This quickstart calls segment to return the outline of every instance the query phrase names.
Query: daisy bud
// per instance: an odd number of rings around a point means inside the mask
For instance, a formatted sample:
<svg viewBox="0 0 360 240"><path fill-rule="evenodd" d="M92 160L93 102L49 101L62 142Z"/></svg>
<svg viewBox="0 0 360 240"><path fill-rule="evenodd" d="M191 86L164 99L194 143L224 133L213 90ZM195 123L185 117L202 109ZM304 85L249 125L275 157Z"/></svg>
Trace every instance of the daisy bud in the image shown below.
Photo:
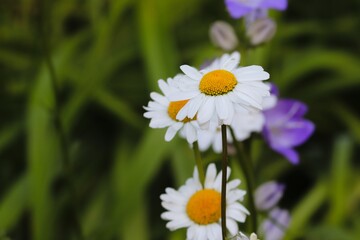
<svg viewBox="0 0 360 240"><path fill-rule="evenodd" d="M240 232L234 237L229 239L234 240L260 240L256 237L258 236L254 233L251 233L250 238L249 238L244 234L241 232Z"/></svg>
<svg viewBox="0 0 360 240"><path fill-rule="evenodd" d="M256 234L254 233L253 232L250 236L250 240L259 240Z"/></svg>
<svg viewBox="0 0 360 240"><path fill-rule="evenodd" d="M255 192L255 204L257 209L263 211L269 210L270 209L274 207L279 201L282 197L284 192L285 186L274 181L270 181L263 184L258 187Z"/></svg>
<svg viewBox="0 0 360 240"><path fill-rule="evenodd" d="M224 50L228 51L232 50L237 46L238 42L238 40L234 30L232 26L226 22L222 21L215 21L210 27L209 33L211 41L215 46L219 47Z"/></svg>
<svg viewBox="0 0 360 240"><path fill-rule="evenodd" d="M251 24L249 26L247 29L246 34L249 39L251 44L254 45L258 45L266 42L272 39L276 31L276 23L272 20L269 18L262 18L255 21Z"/></svg>

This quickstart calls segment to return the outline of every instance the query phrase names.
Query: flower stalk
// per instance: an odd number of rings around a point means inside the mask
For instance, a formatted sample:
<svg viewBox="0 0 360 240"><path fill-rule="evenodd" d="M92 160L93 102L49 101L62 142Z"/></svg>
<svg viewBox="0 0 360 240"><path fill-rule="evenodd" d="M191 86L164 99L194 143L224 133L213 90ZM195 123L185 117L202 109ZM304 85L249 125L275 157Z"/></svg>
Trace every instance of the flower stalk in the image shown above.
<svg viewBox="0 0 360 240"><path fill-rule="evenodd" d="M225 240L226 238L226 193L227 169L228 163L227 142L227 138L226 125L221 125L222 139L222 148L223 152L222 159L222 175L221 196L221 221L222 235L222 239Z"/></svg>
<svg viewBox="0 0 360 240"><path fill-rule="evenodd" d="M255 206L254 191L254 172L252 162L249 156L245 151L243 144L236 139L234 131L230 128L230 132L233 139L234 145L238 159L244 175L246 179L247 194L249 198L249 205L251 222L251 232L256 232L257 228L257 211Z"/></svg>
<svg viewBox="0 0 360 240"><path fill-rule="evenodd" d="M200 152L199 148L198 143L196 140L193 144L194 155L195 159L196 166L198 170L199 176L200 181L204 189L205 176L204 171L204 170L203 166Z"/></svg>

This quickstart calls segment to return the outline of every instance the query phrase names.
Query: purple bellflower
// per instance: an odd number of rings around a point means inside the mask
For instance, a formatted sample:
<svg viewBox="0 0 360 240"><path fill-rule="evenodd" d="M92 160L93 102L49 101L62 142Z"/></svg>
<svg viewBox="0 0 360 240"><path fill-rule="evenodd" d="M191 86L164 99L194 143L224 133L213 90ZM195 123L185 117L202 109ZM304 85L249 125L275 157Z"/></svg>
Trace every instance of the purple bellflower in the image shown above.
<svg viewBox="0 0 360 240"><path fill-rule="evenodd" d="M293 148L302 144L311 136L315 128L314 124L310 121L303 118L304 115L307 111L307 106L303 103L299 101L290 99L280 99L274 107L264 111L265 123L263 130L264 138L273 150L281 154L288 159L292 164L299 164L299 155Z"/></svg>
<svg viewBox="0 0 360 240"><path fill-rule="evenodd" d="M239 18L243 17L243 16L252 14L256 12L261 12L269 10L267 9L285 10L287 7L287 0L225 0L225 3L228 10L231 16L232 17L236 19Z"/></svg>
<svg viewBox="0 0 360 240"><path fill-rule="evenodd" d="M261 225L260 228L264 236L264 240L281 240L283 237L289 225L291 217L288 211L277 207L278 202L282 198L285 189L285 185L274 181L270 181L262 184L255 190L255 204L257 209L261 211L266 212L268 215Z"/></svg>
<svg viewBox="0 0 360 240"><path fill-rule="evenodd" d="M283 239L283 237L290 223L291 219L289 212L286 210L277 207L270 211L268 218L262 223L261 228L262 232L263 230L264 236L264 240L279 240Z"/></svg>
<svg viewBox="0 0 360 240"><path fill-rule="evenodd" d="M279 201L282 197L285 189L285 185L277 182L275 181L271 181L261 184L255 191L255 205L257 209L261 211L265 211L269 210L275 206Z"/></svg>

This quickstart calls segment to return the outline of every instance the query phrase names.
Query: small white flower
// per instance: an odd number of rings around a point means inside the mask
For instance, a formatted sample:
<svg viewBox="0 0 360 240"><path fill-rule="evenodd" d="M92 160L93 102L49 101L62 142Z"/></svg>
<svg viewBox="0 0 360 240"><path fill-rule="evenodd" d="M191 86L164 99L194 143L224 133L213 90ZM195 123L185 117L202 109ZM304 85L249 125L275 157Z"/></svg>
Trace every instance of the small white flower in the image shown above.
<svg viewBox="0 0 360 240"><path fill-rule="evenodd" d="M166 193L161 195L162 205L167 211L161 215L162 219L170 221L165 226L173 231L182 228L187 228L187 240L213 240L222 238L221 223L221 185L222 173L217 174L215 164L210 164L207 169L204 186L204 189L200 182L197 169L195 167L193 177L187 180L185 185L181 186L178 190L167 188ZM240 203L243 199L246 192L237 188L240 184L240 180L236 179L227 183L226 216L227 229L233 235L237 234L238 230L237 222L245 222L246 216L250 214L247 209ZM228 170L227 180L230 175L230 167Z"/></svg>
<svg viewBox="0 0 360 240"><path fill-rule="evenodd" d="M175 118L180 109L186 104L188 100L176 101L170 101L169 97L175 92L179 91L177 86L176 79L181 76L176 76L174 79L168 78L166 83L164 80L159 80L158 84L161 90L164 95L158 94L160 93L152 92L150 95L153 101L149 101L148 106L144 107L147 112L144 113L144 117L151 119L150 123L150 127L155 128L168 128L165 135L165 140L168 141L172 140L176 133L180 130L180 135L186 139L191 144L197 140L197 130L199 127L197 121L195 121L195 118L185 118L180 121Z"/></svg>
<svg viewBox="0 0 360 240"><path fill-rule="evenodd" d="M200 125L206 124L212 119L218 120L218 124L223 124L230 125L236 112L242 113L254 111L258 111L262 109L263 98L270 95L269 90L269 86L261 81L269 79L269 74L263 70L262 66L256 66L238 67L240 56L239 52L235 52L230 55L225 53L220 59L217 59L209 66L200 71L187 65L183 65L179 68L186 74L180 78L181 92L173 94L170 98L174 101L189 99L189 100L177 115L177 119L181 120L187 118L193 119L195 115Z"/></svg>

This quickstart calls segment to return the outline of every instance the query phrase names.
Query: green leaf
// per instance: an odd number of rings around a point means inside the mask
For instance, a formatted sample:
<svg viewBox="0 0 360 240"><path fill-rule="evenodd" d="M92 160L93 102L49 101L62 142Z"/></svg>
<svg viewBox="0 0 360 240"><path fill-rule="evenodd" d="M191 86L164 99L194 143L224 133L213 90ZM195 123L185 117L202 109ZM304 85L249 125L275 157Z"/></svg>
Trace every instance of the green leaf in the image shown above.
<svg viewBox="0 0 360 240"><path fill-rule="evenodd" d="M164 131L156 129L157 130L149 129L144 132L143 137L138 145L132 146L133 154L130 158L124 159L124 156L120 151L116 157L116 162L120 161L120 167L116 167L117 172L114 172L117 185L117 200L120 205L117 219L121 219L121 228L122 230L126 229L127 219L131 217L134 212L134 209L142 209L143 201L146 189L149 183L158 172L170 150L172 147L172 143L165 143L161 140L164 138Z"/></svg>
<svg viewBox="0 0 360 240"><path fill-rule="evenodd" d="M178 71L176 67L176 56L178 55L173 44L172 35L160 20L161 13L156 0L139 0L137 6L137 15L140 34L139 39L141 44L143 56L145 61L149 82L148 86L151 91L157 89L157 79L171 77Z"/></svg>
<svg viewBox="0 0 360 240"><path fill-rule="evenodd" d="M305 52L297 52L293 57L288 59L282 69L281 76L275 76L276 82L280 85L282 89L286 89L293 85L304 76L316 70L322 69L327 69L339 76L334 83L338 87L349 83L356 84L360 83L357 78L355 80L354 76L358 76L360 73L359 67L360 63L356 57L346 53L335 51L329 51L314 49L312 49ZM316 83L323 87L328 88L329 81ZM339 77L346 80L348 81L339 81ZM318 92L312 88L312 91ZM316 88L321 90L321 87Z"/></svg>
<svg viewBox="0 0 360 240"><path fill-rule="evenodd" d="M19 219L22 213L24 213L28 203L28 182L27 176L21 176L12 187L4 196L0 203L0 232L7 232L7 230L10 230Z"/></svg>
<svg viewBox="0 0 360 240"><path fill-rule="evenodd" d="M28 148L27 152L30 189L31 193L30 198L30 208L32 219L33 239L38 240L43 240L54 239L53 235L54 231L55 218L54 213L54 202L52 198L51 187L55 174L59 169L59 155L60 157L59 142L57 132L54 126L54 97L50 77L47 71L43 70L40 74L37 80L29 100L27 122L27 144Z"/></svg>
<svg viewBox="0 0 360 240"><path fill-rule="evenodd" d="M330 179L331 191L329 192L330 196L330 203L328 220L329 224L336 225L341 224L344 220L346 212L347 194L349 191L349 180L351 165L350 167L350 162L352 155L352 140L347 136L345 135L340 137L336 140L332 156L331 177Z"/></svg>
<svg viewBox="0 0 360 240"><path fill-rule="evenodd" d="M136 112L129 107L129 105L120 99L110 94L110 93L100 89L101 90L94 91L93 96L96 100L98 102L104 107L112 112L127 124L137 129L143 129L145 125L145 122L143 118L139 116Z"/></svg>
<svg viewBox="0 0 360 240"><path fill-rule="evenodd" d="M150 235L146 219L147 219L147 211L145 202L142 201L133 211L132 215L127 219L126 223L126 227L123 233L123 235L121 239L128 240L132 240L137 239L146 240L150 239Z"/></svg>
<svg viewBox="0 0 360 240"><path fill-rule="evenodd" d="M21 123L17 122L15 122L3 128L0 132L0 153L9 145L13 142L20 133L23 127Z"/></svg>
<svg viewBox="0 0 360 240"><path fill-rule="evenodd" d="M310 229L310 230L306 232L306 239L313 240L321 239L332 240L354 240L353 236L348 232L345 229L337 228L331 225L320 225Z"/></svg>
<svg viewBox="0 0 360 240"><path fill-rule="evenodd" d="M359 145L360 143L360 119L354 111L347 106L339 102L335 102L332 104L334 115L335 116L340 120L347 126L349 133L351 133L358 143Z"/></svg>
<svg viewBox="0 0 360 240"><path fill-rule="evenodd" d="M172 156L171 161L173 170L173 174L175 178L178 187L184 184L187 179L191 177L194 169L195 164L194 155L191 149L189 149L189 145L188 144L184 144L183 139L180 139L176 138L171 141L174 141L172 152ZM203 165L206 170L206 166L204 162Z"/></svg>
<svg viewBox="0 0 360 240"><path fill-rule="evenodd" d="M287 240L294 239L301 236L305 233L311 218L325 201L328 193L327 184L324 180L320 180L311 190L300 202L292 212L291 215L292 217L289 228L286 235L284 239Z"/></svg>

